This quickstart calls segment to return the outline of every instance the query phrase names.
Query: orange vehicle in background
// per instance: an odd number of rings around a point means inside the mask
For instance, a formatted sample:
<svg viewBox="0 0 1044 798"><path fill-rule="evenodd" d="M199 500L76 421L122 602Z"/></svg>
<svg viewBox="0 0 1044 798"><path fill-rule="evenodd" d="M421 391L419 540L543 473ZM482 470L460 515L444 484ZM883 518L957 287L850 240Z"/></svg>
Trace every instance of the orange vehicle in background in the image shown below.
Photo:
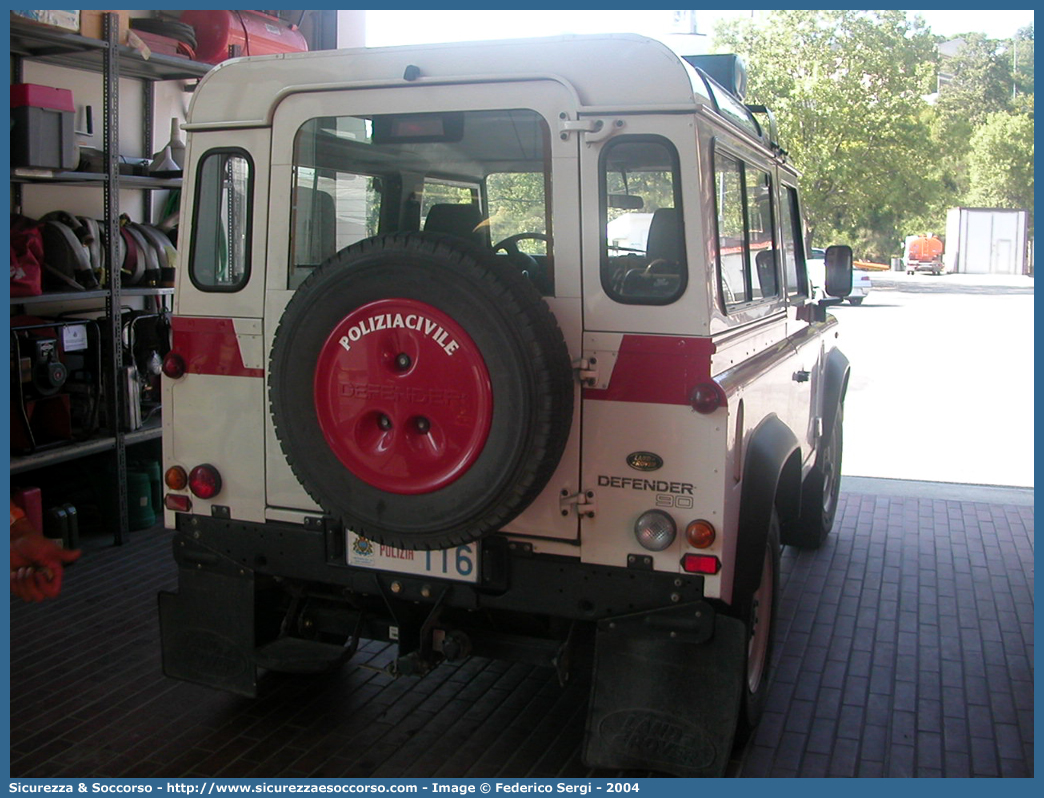
<svg viewBox="0 0 1044 798"><path fill-rule="evenodd" d="M925 235L911 236L906 241L906 274L912 274L918 271L926 271L935 274L942 274L945 270L943 259L944 246L942 241L930 232Z"/></svg>

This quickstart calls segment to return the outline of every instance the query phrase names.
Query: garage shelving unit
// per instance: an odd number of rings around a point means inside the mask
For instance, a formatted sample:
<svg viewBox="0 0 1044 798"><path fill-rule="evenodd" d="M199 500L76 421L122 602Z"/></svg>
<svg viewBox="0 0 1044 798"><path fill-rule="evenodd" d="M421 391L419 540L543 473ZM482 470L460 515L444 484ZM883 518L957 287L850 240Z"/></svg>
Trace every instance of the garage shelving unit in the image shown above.
<svg viewBox="0 0 1044 798"><path fill-rule="evenodd" d="M47 175L13 170L11 177L12 204L19 208L24 188L34 184L72 186L103 191L107 263L117 263L121 189L155 190L180 188L181 180L122 175L119 171L120 151L119 81L122 76L142 80L143 113L141 122L145 152L152 152L153 140L154 83L158 81L199 79L212 66L172 56L152 54L147 60L136 50L118 43L118 16L107 12L104 16L105 40L90 38L12 18L10 24L11 82L22 82L22 64L27 59L100 74L103 81L103 134L106 171L102 173L59 172ZM174 292L169 288L122 288L118 269L114 269L105 288L97 291L48 293L35 297L11 298L12 312L32 305L103 300L110 334L109 356L102 369L108 427L103 434L89 440L62 445L11 459L10 470L13 475L102 452L111 452L115 460L114 501L119 513L113 541L120 545L128 531L126 446L160 438L161 424L156 421L136 430L126 431L121 427L123 397L119 386L123 365L121 302L126 297L153 297L158 304ZM151 201L144 203L148 215Z"/></svg>

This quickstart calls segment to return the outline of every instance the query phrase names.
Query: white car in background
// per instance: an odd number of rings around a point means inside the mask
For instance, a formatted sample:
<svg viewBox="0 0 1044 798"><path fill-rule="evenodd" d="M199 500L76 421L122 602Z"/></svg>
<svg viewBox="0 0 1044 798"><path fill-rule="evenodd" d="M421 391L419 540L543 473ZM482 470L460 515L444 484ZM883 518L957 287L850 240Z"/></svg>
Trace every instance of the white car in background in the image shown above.
<svg viewBox="0 0 1044 798"><path fill-rule="evenodd" d="M826 252L820 248L811 248L810 252L811 256L806 262L806 267L809 280L811 284L811 298L819 299L824 297L822 288L825 272L824 257ZM853 305L859 306L869 294L872 286L870 275L867 271L855 268L852 273L852 292L845 298ZM836 300L839 305L844 300Z"/></svg>

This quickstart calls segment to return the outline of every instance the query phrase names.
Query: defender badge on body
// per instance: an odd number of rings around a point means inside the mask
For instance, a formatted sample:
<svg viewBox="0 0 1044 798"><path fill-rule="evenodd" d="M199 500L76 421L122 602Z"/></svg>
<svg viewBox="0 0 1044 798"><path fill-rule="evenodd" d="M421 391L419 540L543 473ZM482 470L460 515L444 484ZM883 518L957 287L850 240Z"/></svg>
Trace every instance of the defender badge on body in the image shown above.
<svg viewBox="0 0 1044 798"><path fill-rule="evenodd" d="M663 459L659 456L650 452L639 451L629 454L626 459L627 464L634 469L645 472L655 471L663 466Z"/></svg>

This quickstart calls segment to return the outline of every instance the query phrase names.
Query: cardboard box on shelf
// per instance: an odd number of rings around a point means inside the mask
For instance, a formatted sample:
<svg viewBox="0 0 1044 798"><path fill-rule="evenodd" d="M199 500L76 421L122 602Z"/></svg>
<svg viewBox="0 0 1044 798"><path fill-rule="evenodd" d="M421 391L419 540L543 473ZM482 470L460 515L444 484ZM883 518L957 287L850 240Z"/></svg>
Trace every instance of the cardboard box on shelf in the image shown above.
<svg viewBox="0 0 1044 798"><path fill-rule="evenodd" d="M80 31L81 35L92 38L101 39L105 38L103 19L104 13L113 13L118 15L119 21L118 43L127 44L129 25L129 10L114 11L94 10L80 10Z"/></svg>
<svg viewBox="0 0 1044 798"><path fill-rule="evenodd" d="M61 28L76 32L80 31L80 10L11 10L11 15L38 23Z"/></svg>

